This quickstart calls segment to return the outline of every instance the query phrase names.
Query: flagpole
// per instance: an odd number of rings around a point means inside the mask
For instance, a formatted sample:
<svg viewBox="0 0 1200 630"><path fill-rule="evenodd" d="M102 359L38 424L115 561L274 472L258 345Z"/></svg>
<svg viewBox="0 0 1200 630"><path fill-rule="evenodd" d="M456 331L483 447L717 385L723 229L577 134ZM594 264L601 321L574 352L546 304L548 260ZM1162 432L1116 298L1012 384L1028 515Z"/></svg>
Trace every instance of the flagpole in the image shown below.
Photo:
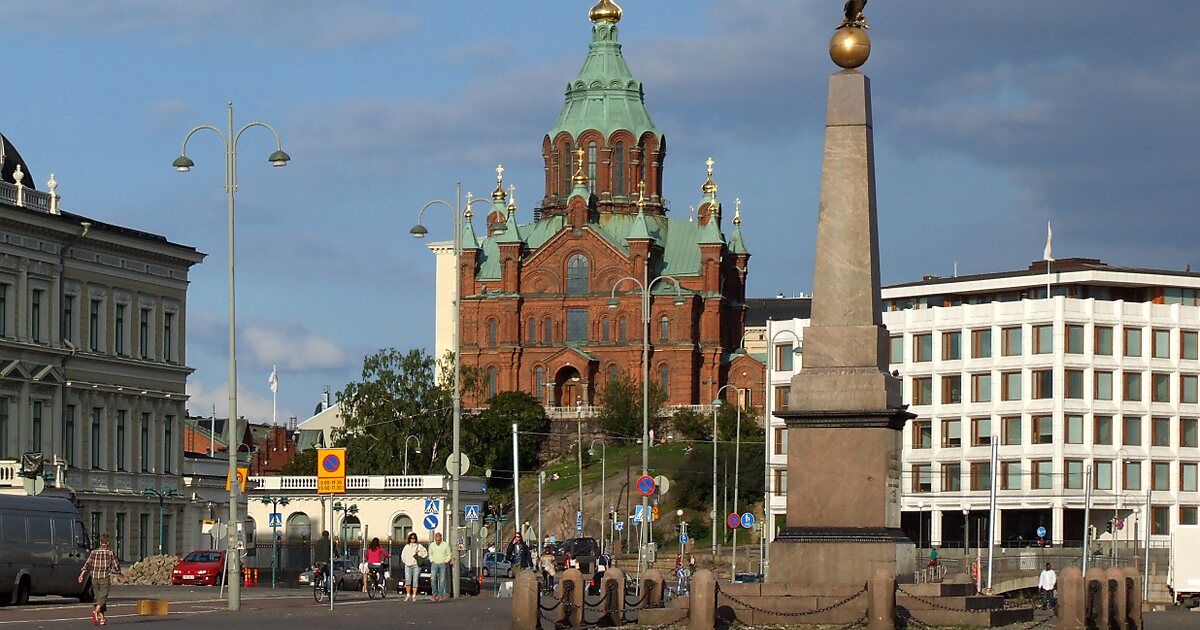
<svg viewBox="0 0 1200 630"><path fill-rule="evenodd" d="M278 386L277 365L273 365L273 370L270 377L269 384L272 391L273 409L272 426L277 428L277 392Z"/></svg>
<svg viewBox="0 0 1200 630"><path fill-rule="evenodd" d="M1052 275L1051 266L1053 261L1052 248L1052 230L1051 223L1048 219L1047 224L1047 236L1043 254L1043 258L1047 264L1047 276L1046 280L1047 292L1046 299L1051 300L1051 291Z"/></svg>
<svg viewBox="0 0 1200 630"><path fill-rule="evenodd" d="M1047 298L1050 299L1051 297L1051 286L1052 278L1051 267L1052 261L1047 259Z"/></svg>

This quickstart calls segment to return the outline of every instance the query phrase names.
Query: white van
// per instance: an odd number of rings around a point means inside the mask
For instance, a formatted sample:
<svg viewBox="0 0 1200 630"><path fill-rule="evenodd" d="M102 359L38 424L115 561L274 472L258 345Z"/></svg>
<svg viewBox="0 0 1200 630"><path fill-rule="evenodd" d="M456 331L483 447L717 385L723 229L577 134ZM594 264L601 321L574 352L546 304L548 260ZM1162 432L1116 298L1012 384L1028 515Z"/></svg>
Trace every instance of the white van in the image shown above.
<svg viewBox="0 0 1200 630"><path fill-rule="evenodd" d="M0 601L10 601L16 605L26 604L31 595L58 595L78 598L83 602L92 601L90 578L82 586L76 581L90 552L90 545L77 509L72 502L64 498L0 495Z"/></svg>

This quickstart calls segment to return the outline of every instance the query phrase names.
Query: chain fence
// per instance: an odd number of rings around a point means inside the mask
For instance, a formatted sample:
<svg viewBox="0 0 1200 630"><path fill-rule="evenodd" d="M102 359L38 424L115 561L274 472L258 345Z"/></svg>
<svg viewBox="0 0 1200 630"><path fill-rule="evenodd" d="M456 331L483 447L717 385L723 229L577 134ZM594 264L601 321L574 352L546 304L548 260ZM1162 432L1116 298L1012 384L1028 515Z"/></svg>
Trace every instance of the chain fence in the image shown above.
<svg viewBox="0 0 1200 630"><path fill-rule="evenodd" d="M845 605L867 593L867 587L865 583L861 590L845 598L827 606L815 609L802 611L790 611L786 612L762 608L751 604L722 590L718 582L716 586L717 594L722 595L739 606L761 613L790 617L798 617L818 614L830 611ZM772 598L777 601L786 599L793 596L784 595Z"/></svg>

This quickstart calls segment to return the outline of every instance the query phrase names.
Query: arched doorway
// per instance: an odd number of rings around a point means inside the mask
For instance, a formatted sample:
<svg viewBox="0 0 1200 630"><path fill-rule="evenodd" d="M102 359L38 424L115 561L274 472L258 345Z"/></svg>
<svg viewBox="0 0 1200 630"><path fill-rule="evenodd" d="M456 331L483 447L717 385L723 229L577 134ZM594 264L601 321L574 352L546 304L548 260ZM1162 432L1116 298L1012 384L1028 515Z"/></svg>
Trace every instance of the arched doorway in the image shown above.
<svg viewBox="0 0 1200 630"><path fill-rule="evenodd" d="M408 536L413 530L413 522L411 518L403 513L394 517L392 524L392 528L391 539L396 542L402 543L407 540Z"/></svg>
<svg viewBox="0 0 1200 630"><path fill-rule="evenodd" d="M554 407L573 407L580 403L587 405L588 401L583 399L586 391L579 370L571 366L565 366L556 373L554 384Z"/></svg>
<svg viewBox="0 0 1200 630"><path fill-rule="evenodd" d="M311 522L309 517L303 512L297 512L288 518L285 529L285 534L287 541L297 543L311 541Z"/></svg>

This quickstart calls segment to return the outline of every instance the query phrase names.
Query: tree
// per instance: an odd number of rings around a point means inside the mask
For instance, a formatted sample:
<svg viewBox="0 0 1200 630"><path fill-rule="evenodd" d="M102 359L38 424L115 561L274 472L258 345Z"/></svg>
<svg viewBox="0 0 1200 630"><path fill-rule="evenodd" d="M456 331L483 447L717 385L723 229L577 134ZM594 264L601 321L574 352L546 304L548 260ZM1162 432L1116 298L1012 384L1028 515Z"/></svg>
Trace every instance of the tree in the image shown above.
<svg viewBox="0 0 1200 630"><path fill-rule="evenodd" d="M477 465L483 469L512 469L512 423L518 424L518 459L521 470L533 470L538 466L537 455L550 430L550 422L542 405L529 393L512 391L500 393L487 401L488 407L471 418L470 423L464 423L463 449L470 454L473 466Z"/></svg>
<svg viewBox="0 0 1200 630"><path fill-rule="evenodd" d="M710 416L689 408L680 408L671 416L671 423L675 430L684 439L692 441L704 441L711 440L712 430Z"/></svg>
<svg viewBox="0 0 1200 630"><path fill-rule="evenodd" d="M620 372L616 378L608 381L602 391L601 398L601 407L596 419L601 429L610 436L623 437L638 437L642 436L643 414L643 395L641 383L636 381L627 372ZM649 404L648 409L650 429L657 428L658 415L667 397L653 379L649 384Z"/></svg>
<svg viewBox="0 0 1200 630"><path fill-rule="evenodd" d="M317 465L317 448L308 448L296 454L294 458L280 469L280 474L286 476L311 476L316 475Z"/></svg>

